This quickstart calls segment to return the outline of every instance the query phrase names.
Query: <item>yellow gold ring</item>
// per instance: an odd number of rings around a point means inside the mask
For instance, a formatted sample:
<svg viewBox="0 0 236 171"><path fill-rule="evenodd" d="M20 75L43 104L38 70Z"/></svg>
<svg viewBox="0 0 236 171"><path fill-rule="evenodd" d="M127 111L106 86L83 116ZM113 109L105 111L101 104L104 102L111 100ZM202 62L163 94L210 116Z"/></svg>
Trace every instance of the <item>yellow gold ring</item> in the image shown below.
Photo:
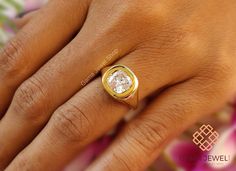
<svg viewBox="0 0 236 171"><path fill-rule="evenodd" d="M135 108L138 106L138 87L139 85L138 80L134 73L127 67L123 65L116 65L102 69L102 83L105 90L115 99L119 101L129 105L130 107Z"/></svg>

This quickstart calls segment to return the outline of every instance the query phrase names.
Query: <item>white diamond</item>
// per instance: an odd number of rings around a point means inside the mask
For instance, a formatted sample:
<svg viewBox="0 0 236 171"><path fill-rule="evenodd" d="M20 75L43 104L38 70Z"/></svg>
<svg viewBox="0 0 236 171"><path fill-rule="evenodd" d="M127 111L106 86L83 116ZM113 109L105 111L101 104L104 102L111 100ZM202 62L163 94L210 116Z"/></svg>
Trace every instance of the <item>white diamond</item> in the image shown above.
<svg viewBox="0 0 236 171"><path fill-rule="evenodd" d="M119 70L113 73L107 78L107 82L110 88L115 92L119 94L123 93L128 90L129 90L132 85L132 81L130 77L125 72L121 70Z"/></svg>

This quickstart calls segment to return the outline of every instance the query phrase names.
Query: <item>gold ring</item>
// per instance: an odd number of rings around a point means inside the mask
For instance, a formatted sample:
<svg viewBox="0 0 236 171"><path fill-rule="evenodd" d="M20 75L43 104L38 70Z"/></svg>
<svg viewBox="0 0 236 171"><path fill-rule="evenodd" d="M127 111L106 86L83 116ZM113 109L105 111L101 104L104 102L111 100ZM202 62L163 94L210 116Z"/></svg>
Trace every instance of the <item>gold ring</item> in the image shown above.
<svg viewBox="0 0 236 171"><path fill-rule="evenodd" d="M116 65L102 69L102 83L105 90L115 99L128 105L133 108L137 108L138 104L138 87L139 85L138 80L135 74L127 67L119 64L120 65Z"/></svg>

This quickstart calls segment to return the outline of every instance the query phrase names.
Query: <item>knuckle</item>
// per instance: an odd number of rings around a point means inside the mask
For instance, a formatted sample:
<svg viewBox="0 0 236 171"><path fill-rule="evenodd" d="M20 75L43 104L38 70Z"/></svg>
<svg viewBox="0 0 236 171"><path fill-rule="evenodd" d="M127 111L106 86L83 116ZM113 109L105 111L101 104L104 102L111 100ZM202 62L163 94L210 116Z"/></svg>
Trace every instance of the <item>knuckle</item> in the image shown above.
<svg viewBox="0 0 236 171"><path fill-rule="evenodd" d="M188 31L182 28L178 28L170 26L164 30L161 31L161 35L162 41L166 41L165 42L163 45L164 48L172 50L170 49L172 49L176 50L180 48L184 47L184 51L188 50L192 51L194 49L186 46L186 40L188 36Z"/></svg>
<svg viewBox="0 0 236 171"><path fill-rule="evenodd" d="M136 120L138 121L128 126L128 132L135 132L133 133L128 134L134 141L137 145L136 147L138 147L142 149L144 153L148 155L151 153L152 153L153 149L156 149L156 147L161 146L166 140L167 134L166 130L168 130L168 128L164 123L160 121L156 121L149 119L141 120L143 121Z"/></svg>
<svg viewBox="0 0 236 171"><path fill-rule="evenodd" d="M164 29L161 29L158 34L154 34L150 37L142 42L141 46L140 47L147 51L149 53L156 53L159 55L164 56L168 53L173 53L173 51L177 51L182 53L184 55L180 55L181 57L190 54L191 56L194 52L194 48L191 47L186 44L188 35L187 31L181 28L177 28L169 26Z"/></svg>
<svg viewBox="0 0 236 171"><path fill-rule="evenodd" d="M138 10L138 11L143 12L144 8L143 9L144 5L146 7L151 7L151 5L154 9L154 6L150 3L144 0L127 0L129 1L125 1L124 3L126 6L126 7L129 11L137 13L137 8ZM140 17L142 16L141 14Z"/></svg>
<svg viewBox="0 0 236 171"><path fill-rule="evenodd" d="M203 57L201 56L205 56L206 42L196 34L189 30L185 30L184 32L184 29L178 33L176 34L182 35L182 39L179 39L182 41L179 41L179 42L181 49L180 49L182 53L184 53L185 56L193 56L199 59L203 60Z"/></svg>
<svg viewBox="0 0 236 171"><path fill-rule="evenodd" d="M6 64L12 65L16 59L19 54L20 52L21 54L22 49L22 45L20 40L18 39L12 39L2 50L2 54L4 57L4 58L8 59L4 62L7 62L4 64L8 65Z"/></svg>
<svg viewBox="0 0 236 171"><path fill-rule="evenodd" d="M28 161L26 158L19 157L17 161L14 163L13 164L14 170L18 171L22 170L29 171L30 169L26 167L28 167L28 163L27 165Z"/></svg>
<svg viewBox="0 0 236 171"><path fill-rule="evenodd" d="M16 38L9 41L9 43L2 49L1 53L2 55L0 59L1 66L0 70L1 69L6 76L6 78L10 77L11 78L10 76L12 76L16 77L17 75L21 75L21 74L24 70L26 65L22 63L26 61L21 58L24 58L26 56L27 52L27 48L24 47L23 42L20 38Z"/></svg>
<svg viewBox="0 0 236 171"><path fill-rule="evenodd" d="M216 74L218 78L223 81L229 80L233 74L234 69L233 69L234 67L231 62L232 61L224 60L223 60L218 63L220 64L215 64L214 69L215 76Z"/></svg>
<svg viewBox="0 0 236 171"><path fill-rule="evenodd" d="M119 170L125 171L140 170L142 169L136 169L134 168L138 168L137 167L134 162L132 165L127 161L130 161L129 156L126 155L125 150L122 146L119 146L117 149L112 151L114 160L115 160L114 163L119 163L121 169ZM109 171L113 171L114 169L114 167L113 167L111 162L108 160L107 162L106 160L107 166L106 170Z"/></svg>
<svg viewBox="0 0 236 171"><path fill-rule="evenodd" d="M47 108L47 104L43 102L47 95L43 87L43 85L41 81L35 77L31 77L31 78L24 82L17 90L14 97L13 102L13 108L17 113L21 113L28 119L33 119L33 120L41 118L41 113L45 112Z"/></svg>
<svg viewBox="0 0 236 171"><path fill-rule="evenodd" d="M152 5L144 1L140 1L140 0L138 1L127 1L126 4L126 15L130 20L130 16L136 23L137 24L139 23L142 24L146 23L144 24L152 24L150 23L156 21L157 17L158 19L161 12L158 8L157 10L155 5L155 7ZM137 18L137 15L141 16ZM153 12L154 11L156 12Z"/></svg>
<svg viewBox="0 0 236 171"><path fill-rule="evenodd" d="M56 131L59 134L56 134L63 137L61 138L65 140L65 141L74 142L78 142L85 141L88 137L90 133L92 128L89 120L85 112L84 114L83 109L71 103L67 103L69 104L66 104L66 107L62 107L57 110L53 115L52 120L53 118L53 126Z"/></svg>
<svg viewBox="0 0 236 171"><path fill-rule="evenodd" d="M158 19L164 15L162 10L160 10L164 8L160 8L157 6L161 4L159 4L154 6L153 4L143 0L129 0L123 2L121 7L116 8L118 16L117 15L118 22L121 26L130 27L131 30L134 30L140 34L144 31L146 32L151 30L151 28L153 29L156 23L156 21L161 21L156 19ZM124 24L127 23L123 21L128 21L126 22L132 21L134 24L135 22L136 27L131 27L133 26L128 24ZM146 26L149 26L144 29L142 26L145 24ZM114 1L114 4L118 3Z"/></svg>
<svg viewBox="0 0 236 171"><path fill-rule="evenodd" d="M218 58L218 60L212 61L210 65L205 65L203 68L195 78L195 83L196 81L199 85L200 90L204 92L206 96L210 96L215 98L220 96L223 99L228 97L232 92L235 86L234 81L235 74L233 69L234 67L232 63L226 60Z"/></svg>

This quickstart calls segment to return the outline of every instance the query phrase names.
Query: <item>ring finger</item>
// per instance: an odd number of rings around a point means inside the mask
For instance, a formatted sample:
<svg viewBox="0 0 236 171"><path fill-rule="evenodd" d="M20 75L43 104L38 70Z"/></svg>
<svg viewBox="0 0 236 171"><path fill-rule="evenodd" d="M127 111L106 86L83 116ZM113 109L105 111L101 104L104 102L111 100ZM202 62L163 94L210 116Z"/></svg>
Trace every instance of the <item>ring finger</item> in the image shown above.
<svg viewBox="0 0 236 171"><path fill-rule="evenodd" d="M62 104L94 77L101 68L116 60L129 52L134 45L134 39L130 36L132 41L127 41L124 43L120 40L121 34L127 34L127 31L118 31L117 28L107 24L113 16L105 13L102 16L88 14L87 19L79 33L70 43L49 61L36 73L27 80L17 89L12 102L6 114L1 121L0 126L0 142L1 146L0 155L0 168L5 167L16 154L35 137L48 120L55 109ZM94 24L95 20L99 20L104 22L103 27L98 27L102 24L101 22Z"/></svg>

